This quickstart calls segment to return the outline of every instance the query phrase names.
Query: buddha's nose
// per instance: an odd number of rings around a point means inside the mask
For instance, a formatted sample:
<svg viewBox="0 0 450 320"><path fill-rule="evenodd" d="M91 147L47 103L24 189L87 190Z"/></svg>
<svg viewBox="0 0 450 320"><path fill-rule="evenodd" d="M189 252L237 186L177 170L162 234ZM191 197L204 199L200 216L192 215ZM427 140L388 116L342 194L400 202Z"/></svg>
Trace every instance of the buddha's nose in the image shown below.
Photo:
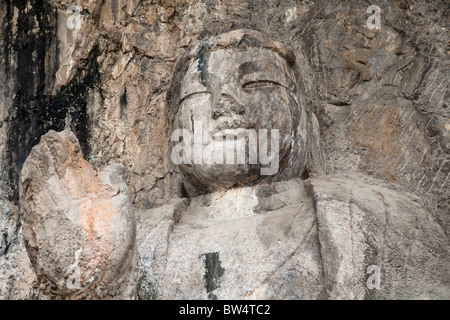
<svg viewBox="0 0 450 320"><path fill-rule="evenodd" d="M224 86L224 87L216 98L213 106L212 115L213 119L216 119L222 116L231 117L235 115L240 115L244 114L245 110L244 105L240 101L239 97L236 91L230 86Z"/></svg>

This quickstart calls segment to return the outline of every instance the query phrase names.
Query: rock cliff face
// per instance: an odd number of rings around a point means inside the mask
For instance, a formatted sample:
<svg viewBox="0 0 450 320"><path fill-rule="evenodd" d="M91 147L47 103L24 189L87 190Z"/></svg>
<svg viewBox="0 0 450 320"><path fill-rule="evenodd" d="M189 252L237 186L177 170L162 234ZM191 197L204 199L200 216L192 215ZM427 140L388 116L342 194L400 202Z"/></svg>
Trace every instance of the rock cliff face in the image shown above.
<svg viewBox="0 0 450 320"><path fill-rule="evenodd" d="M313 149L310 156L319 160L315 165L309 164L302 178L314 178L320 175L364 174L408 190L420 199L422 207L416 214L426 215L433 227L421 229L409 237L413 243L417 236L427 243L438 243L426 237L426 231L438 227L447 244L450 233L450 119L448 80L450 47L448 27L449 5L447 1L383 1L211 0L18 0L1 0L0 5L0 183L0 298L27 298L40 297L39 279L50 270L35 271L37 256L27 253L23 238L28 239L31 233L19 204L20 173L30 152L47 132L70 129L78 139L83 156L93 172L107 172L114 162L124 167L124 177L132 206L140 212L155 212L172 203L171 199L186 196L180 175L170 160L168 142L170 137L168 93L172 84L177 61L195 41L240 28L258 30L291 47L297 58L304 102L316 118L321 150ZM155 280L147 274L147 269L141 268L141 278L151 279L140 283L140 298L158 297ZM372 4L380 8L380 28L368 28L367 20L374 12L366 10ZM325 282L328 292L333 289L336 284ZM354 297L372 297L358 292ZM310 296L322 297L320 290ZM413 249L407 259L416 257ZM325 201L319 196L314 201ZM436 292L428 297L440 296Z"/></svg>

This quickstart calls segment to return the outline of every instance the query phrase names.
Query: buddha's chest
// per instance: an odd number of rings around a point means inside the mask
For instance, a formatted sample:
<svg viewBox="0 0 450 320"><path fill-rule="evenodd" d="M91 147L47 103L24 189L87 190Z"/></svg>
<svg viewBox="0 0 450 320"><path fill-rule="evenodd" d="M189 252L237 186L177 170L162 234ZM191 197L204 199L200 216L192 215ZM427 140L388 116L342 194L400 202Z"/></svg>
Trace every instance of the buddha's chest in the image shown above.
<svg viewBox="0 0 450 320"><path fill-rule="evenodd" d="M266 299L283 297L287 299L318 298L322 291L322 274L317 243L317 227L312 213L301 212L293 207L266 214L240 219L195 225L183 224L175 226L169 238L164 258L159 266L164 277L156 277L162 298L173 299L238 299L247 298Z"/></svg>

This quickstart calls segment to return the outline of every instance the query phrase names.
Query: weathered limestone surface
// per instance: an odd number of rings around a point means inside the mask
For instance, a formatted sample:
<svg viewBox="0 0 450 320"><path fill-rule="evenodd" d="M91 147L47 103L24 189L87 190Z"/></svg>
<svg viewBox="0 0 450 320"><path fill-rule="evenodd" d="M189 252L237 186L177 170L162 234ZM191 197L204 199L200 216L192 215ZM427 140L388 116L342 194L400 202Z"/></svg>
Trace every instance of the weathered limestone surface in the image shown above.
<svg viewBox="0 0 450 320"><path fill-rule="evenodd" d="M16 207L12 206L7 202L1 202L0 207L1 213L0 224L4 229L0 250L0 297L3 299L13 300L22 299L34 299L36 292L36 282L37 278L33 269L24 244L22 227L20 222L17 222L20 216Z"/></svg>
<svg viewBox="0 0 450 320"><path fill-rule="evenodd" d="M273 38L292 46L301 70L306 103L313 108L320 123L328 173L359 172L402 185L425 198L445 229L447 224L449 205L448 190L450 178L448 100L448 27L446 23L448 8L444 1L423 1L413 4L406 1L377 1L381 11L381 30L366 28L368 2L364 1L259 1L211 0L171 1L138 0L128 1L16 1L4 0L0 12L2 21L0 77L7 85L1 88L1 110L2 190L8 198L17 198L17 181L21 166L32 146L50 129L62 131L67 121L80 141L86 157L97 170L112 162L119 162L127 168L127 181L135 206L146 208L161 205L171 198L171 171L167 145L168 135L166 93L171 84L176 62L195 40L243 27L263 31ZM70 29L70 5L80 6L80 29Z"/></svg>
<svg viewBox="0 0 450 320"><path fill-rule="evenodd" d="M140 278L153 285L154 298L165 299L324 299L325 295L317 234L317 227L312 199L306 197L302 180L296 180L291 183L278 183L271 186L247 187L209 194L151 210L138 213L138 243L140 255L146 269L146 277Z"/></svg>
<svg viewBox="0 0 450 320"><path fill-rule="evenodd" d="M76 299L133 298L137 265L135 220L128 189L123 180L124 168L120 165L110 165L98 175L87 162L83 159L80 146L74 134L69 131L58 133L51 131L41 138L41 142L33 148L22 169L20 180L20 189L24 243L37 276L39 288L39 298ZM128 289L123 287L132 284Z"/></svg>
<svg viewBox="0 0 450 320"><path fill-rule="evenodd" d="M180 144L176 137L171 136L171 160L178 165L183 178L182 186L190 196L226 188L248 185L267 180L285 180L302 175L309 151L318 146L309 143L314 135L311 122L311 114L304 104L298 81L301 76L297 67L294 53L286 46L269 38L260 32L249 29L239 29L196 42L178 62L169 99L169 124L171 128L188 132L190 139L183 137L186 141L190 140L190 151L185 151L187 160L179 164L175 158L182 152L177 151ZM235 152L235 148L241 151L242 157ZM262 164L264 156L268 162ZM267 148L263 146L265 140Z"/></svg>

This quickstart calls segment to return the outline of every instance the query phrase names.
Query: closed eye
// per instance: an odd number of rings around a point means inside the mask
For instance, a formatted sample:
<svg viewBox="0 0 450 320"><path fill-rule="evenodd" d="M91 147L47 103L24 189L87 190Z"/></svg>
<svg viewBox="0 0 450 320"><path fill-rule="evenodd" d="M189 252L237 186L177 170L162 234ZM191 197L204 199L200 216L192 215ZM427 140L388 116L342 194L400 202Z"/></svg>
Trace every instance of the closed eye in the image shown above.
<svg viewBox="0 0 450 320"><path fill-rule="evenodd" d="M211 92L207 91L202 91L200 92L194 92L187 95L182 98L178 103L178 105L182 105L180 104L182 103L187 99L195 95L202 94L211 94Z"/></svg>
<svg viewBox="0 0 450 320"><path fill-rule="evenodd" d="M250 81L243 84L242 87L244 89L263 88L269 88L273 87L282 86L281 84L275 81L269 80L260 80L256 81Z"/></svg>

